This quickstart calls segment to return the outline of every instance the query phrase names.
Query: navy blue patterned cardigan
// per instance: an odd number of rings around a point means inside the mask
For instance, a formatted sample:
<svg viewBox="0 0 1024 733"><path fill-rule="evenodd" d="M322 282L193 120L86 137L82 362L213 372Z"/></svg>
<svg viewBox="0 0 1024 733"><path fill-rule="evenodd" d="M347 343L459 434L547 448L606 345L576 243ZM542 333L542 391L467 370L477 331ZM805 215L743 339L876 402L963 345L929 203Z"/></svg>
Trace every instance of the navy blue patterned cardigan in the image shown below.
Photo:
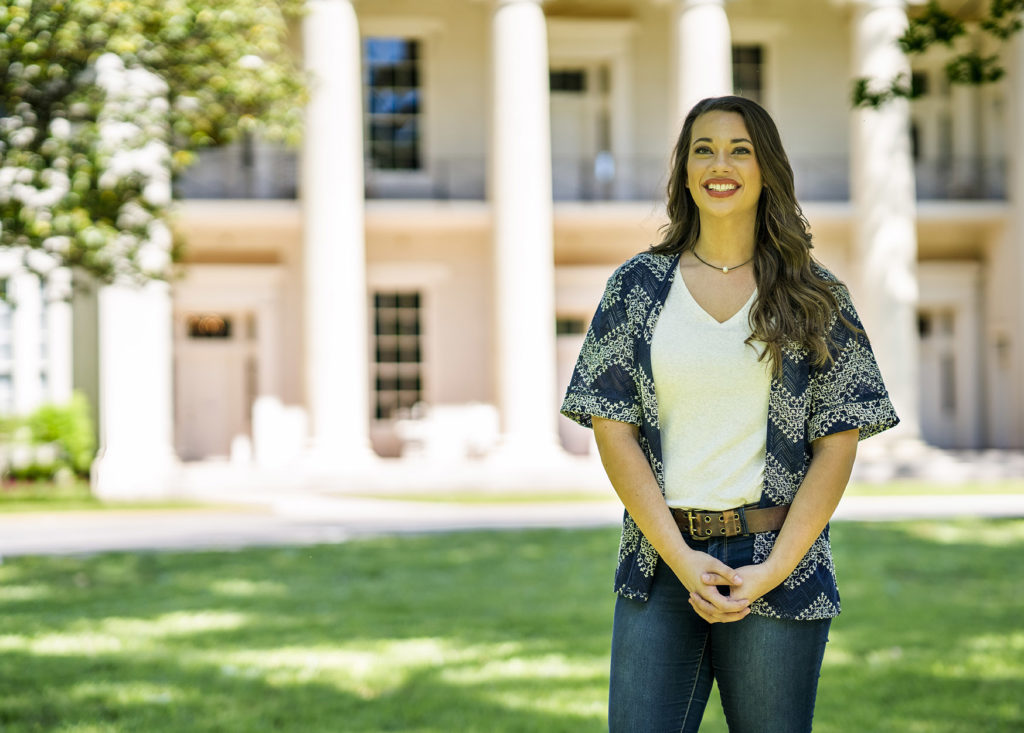
<svg viewBox="0 0 1024 733"><path fill-rule="evenodd" d="M621 265L611 277L587 334L561 409L564 415L589 428L592 415L638 425L640 443L664 495L664 467L651 360L651 341L678 266L678 257L643 252ZM866 335L852 332L833 314L830 333L838 347L833 363L818 367L810 365L805 350L797 345L783 349L782 374L771 381L768 414L765 475L760 507L791 504L810 465L812 440L856 427L861 440L898 424ZM833 618L841 611L827 525L790 576L751 606L751 612L766 616L795 619ZM617 594L647 601L659 556L626 511L624 517L615 584ZM828 270L818 267L817 273L830 282L844 316L858 327L862 326L847 291ZM764 562L773 548L778 532L756 534L754 563Z"/></svg>

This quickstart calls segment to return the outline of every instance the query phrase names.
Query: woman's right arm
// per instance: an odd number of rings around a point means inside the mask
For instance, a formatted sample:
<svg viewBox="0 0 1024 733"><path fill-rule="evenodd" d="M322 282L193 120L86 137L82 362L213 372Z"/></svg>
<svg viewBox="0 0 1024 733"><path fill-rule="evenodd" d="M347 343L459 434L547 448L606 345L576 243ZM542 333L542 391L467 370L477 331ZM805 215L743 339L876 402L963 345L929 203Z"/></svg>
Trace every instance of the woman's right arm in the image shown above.
<svg viewBox="0 0 1024 733"><path fill-rule="evenodd" d="M734 570L708 554L691 549L684 540L658 486L657 481L639 443L639 431L636 425L592 416L593 429L603 466L617 494L639 529L688 590L712 604L715 610L709 613L702 612L695 605L695 610L709 622L737 621L749 613L748 602L732 600L718 591L717 585L739 585L740 579Z"/></svg>

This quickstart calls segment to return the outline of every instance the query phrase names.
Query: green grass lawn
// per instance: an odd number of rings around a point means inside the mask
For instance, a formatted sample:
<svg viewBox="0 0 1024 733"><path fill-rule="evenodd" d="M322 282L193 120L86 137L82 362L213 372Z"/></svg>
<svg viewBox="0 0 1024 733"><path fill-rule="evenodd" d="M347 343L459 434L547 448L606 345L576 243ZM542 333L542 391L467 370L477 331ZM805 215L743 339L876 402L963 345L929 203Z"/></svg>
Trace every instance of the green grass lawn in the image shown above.
<svg viewBox="0 0 1024 733"><path fill-rule="evenodd" d="M464 533L364 540L331 546L208 553L108 554L85 558L7 558L0 567L0 729L7 733L30 731L192 731L438 731L603 731L612 597L609 590L618 532L602 529ZM1024 520L834 525L834 539L845 611L833 626L823 673L815 730L826 733L879 732L945 733L1024 730L1024 624L1019 559L1024 549ZM714 733L726 731L715 697L703 728Z"/></svg>

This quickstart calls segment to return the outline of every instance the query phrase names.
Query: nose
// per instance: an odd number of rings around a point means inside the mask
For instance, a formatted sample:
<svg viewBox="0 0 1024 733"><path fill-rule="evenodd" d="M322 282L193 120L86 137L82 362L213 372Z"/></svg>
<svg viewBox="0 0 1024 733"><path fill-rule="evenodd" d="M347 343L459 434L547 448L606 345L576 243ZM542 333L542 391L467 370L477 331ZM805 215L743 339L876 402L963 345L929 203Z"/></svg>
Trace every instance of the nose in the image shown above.
<svg viewBox="0 0 1024 733"><path fill-rule="evenodd" d="M730 168L728 155L728 151L724 149L720 149L716 153L712 162L712 168L715 170L726 170Z"/></svg>

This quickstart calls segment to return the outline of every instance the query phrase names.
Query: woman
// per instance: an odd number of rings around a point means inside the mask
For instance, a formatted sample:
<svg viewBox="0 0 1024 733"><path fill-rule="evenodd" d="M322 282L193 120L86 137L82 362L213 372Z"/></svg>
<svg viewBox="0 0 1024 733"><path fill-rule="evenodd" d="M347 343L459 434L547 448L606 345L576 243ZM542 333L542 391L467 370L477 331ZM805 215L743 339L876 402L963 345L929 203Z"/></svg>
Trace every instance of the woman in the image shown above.
<svg viewBox="0 0 1024 733"><path fill-rule="evenodd" d="M660 244L626 262L612 275L584 343L561 412L594 430L603 465L626 509L616 575L609 714L611 731L697 731L713 680L717 680L730 732L764 733L810 731L818 677L831 618L840 612L827 525L849 479L858 441L898 423L864 333L845 287L811 257L808 225L795 198L792 172L773 121L759 105L739 97L705 98L688 113L673 154L664 237Z"/></svg>

